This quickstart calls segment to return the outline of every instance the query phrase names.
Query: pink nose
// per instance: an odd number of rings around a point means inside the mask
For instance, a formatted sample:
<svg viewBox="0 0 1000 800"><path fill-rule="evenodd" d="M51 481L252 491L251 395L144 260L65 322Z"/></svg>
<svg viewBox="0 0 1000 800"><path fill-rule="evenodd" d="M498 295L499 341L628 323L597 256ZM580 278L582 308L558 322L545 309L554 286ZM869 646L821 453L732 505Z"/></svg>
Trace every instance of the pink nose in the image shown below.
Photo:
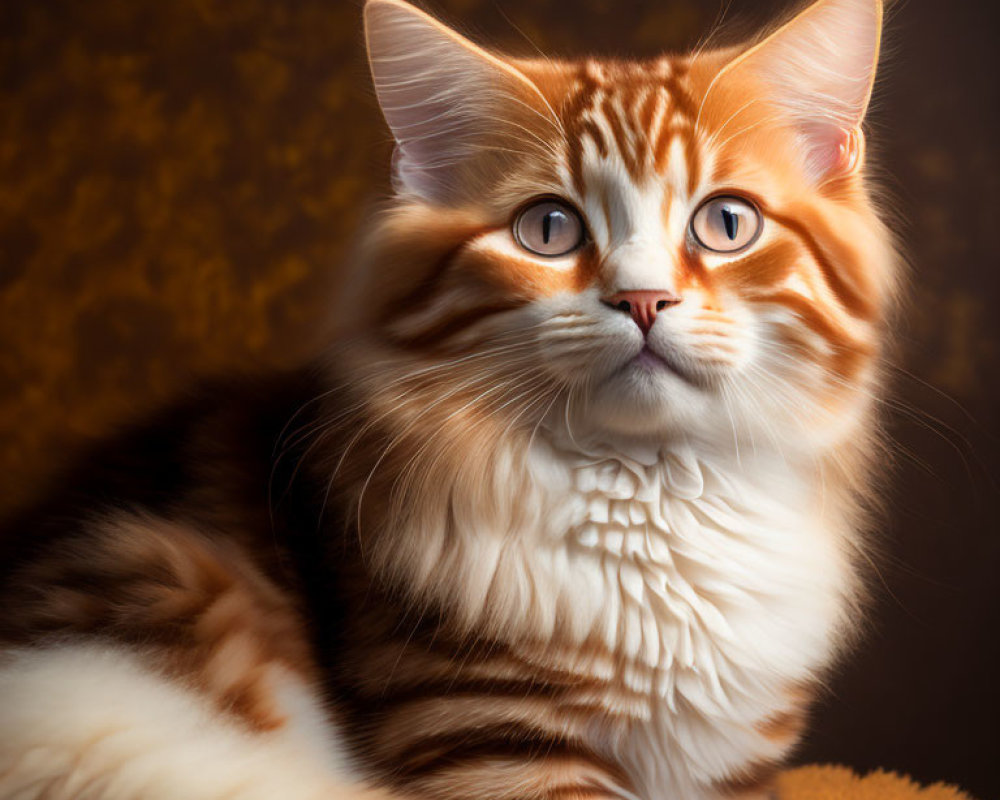
<svg viewBox="0 0 1000 800"><path fill-rule="evenodd" d="M662 290L632 291L621 292L602 298L603 302L611 307L629 314L640 328L644 335L649 333L659 312L681 302L681 298L669 291Z"/></svg>

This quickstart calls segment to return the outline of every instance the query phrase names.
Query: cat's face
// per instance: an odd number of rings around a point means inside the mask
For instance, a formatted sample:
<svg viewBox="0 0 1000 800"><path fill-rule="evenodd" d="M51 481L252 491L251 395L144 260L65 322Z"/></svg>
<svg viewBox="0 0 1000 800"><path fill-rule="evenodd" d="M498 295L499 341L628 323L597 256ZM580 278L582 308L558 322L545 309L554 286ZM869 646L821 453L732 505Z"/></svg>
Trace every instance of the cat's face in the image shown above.
<svg viewBox="0 0 1000 800"><path fill-rule="evenodd" d="M370 243L379 274L362 279L366 324L389 351L398 372L438 369L444 387L467 383L473 392L457 394L467 406L532 423L555 409L574 434L648 437L661 435L758 441L841 436L864 401L878 352L879 327L892 282L890 249L863 186L863 141L859 132L878 52L880 7L872 0L823 0L754 48L634 63L501 61L398 0L370 0L367 10L369 44L378 95L397 141L396 179L402 203Z"/></svg>

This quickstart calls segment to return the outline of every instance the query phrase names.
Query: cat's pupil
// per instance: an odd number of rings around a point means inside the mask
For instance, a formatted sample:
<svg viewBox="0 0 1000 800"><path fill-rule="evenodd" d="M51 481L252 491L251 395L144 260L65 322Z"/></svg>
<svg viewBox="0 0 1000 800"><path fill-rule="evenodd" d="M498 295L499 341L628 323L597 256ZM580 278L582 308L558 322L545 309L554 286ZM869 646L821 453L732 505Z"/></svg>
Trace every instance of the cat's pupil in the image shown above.
<svg viewBox="0 0 1000 800"><path fill-rule="evenodd" d="M568 224L568 220L565 214L557 209L546 214L542 219L542 236L544 244L550 244L553 236L557 236Z"/></svg>
<svg viewBox="0 0 1000 800"><path fill-rule="evenodd" d="M738 233L739 221L738 215L735 214L727 208L723 208L721 211L727 236L731 241L735 241Z"/></svg>

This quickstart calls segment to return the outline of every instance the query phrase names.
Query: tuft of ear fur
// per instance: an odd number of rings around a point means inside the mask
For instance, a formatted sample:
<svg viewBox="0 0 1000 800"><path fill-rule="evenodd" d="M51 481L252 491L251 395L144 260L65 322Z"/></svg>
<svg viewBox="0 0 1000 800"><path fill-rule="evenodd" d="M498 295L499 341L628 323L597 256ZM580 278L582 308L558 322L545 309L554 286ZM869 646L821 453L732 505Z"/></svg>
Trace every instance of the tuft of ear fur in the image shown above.
<svg viewBox="0 0 1000 800"><path fill-rule="evenodd" d="M396 189L435 203L455 202L475 192L478 176L467 173L489 171L504 155L533 141L529 126L541 120L548 125L558 125L536 85L514 67L486 51L403 0L368 0L364 14L369 61L380 106L397 144L394 161Z"/></svg>
<svg viewBox="0 0 1000 800"><path fill-rule="evenodd" d="M715 82L724 83L732 76L749 74L768 87L772 101L795 120L804 144L807 169L814 178L821 179L837 172L849 172L860 164L862 143L860 128L870 100L879 55L883 12L882 0L818 0L758 44L745 51L723 69Z"/></svg>

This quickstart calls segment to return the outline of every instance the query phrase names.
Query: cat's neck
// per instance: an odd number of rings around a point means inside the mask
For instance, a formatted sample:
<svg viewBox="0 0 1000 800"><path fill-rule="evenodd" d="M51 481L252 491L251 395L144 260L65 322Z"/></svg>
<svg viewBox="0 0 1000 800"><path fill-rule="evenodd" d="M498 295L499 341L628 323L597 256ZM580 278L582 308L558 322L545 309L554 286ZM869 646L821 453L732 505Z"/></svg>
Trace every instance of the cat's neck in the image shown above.
<svg viewBox="0 0 1000 800"><path fill-rule="evenodd" d="M460 628L502 638L509 643L538 643L546 653L604 649L610 658L654 670L694 664L700 636L715 646L726 638L726 628L749 608L774 604L778 619L803 613L815 623L817 641L808 651L823 650L847 572L839 512L828 500L816 465L760 448L734 452L681 440L667 443L617 442L540 427L527 441L500 444L495 453L471 453L461 468L427 482L405 518L384 517L387 568L416 598L444 610ZM794 636L812 636L796 623Z"/></svg>

